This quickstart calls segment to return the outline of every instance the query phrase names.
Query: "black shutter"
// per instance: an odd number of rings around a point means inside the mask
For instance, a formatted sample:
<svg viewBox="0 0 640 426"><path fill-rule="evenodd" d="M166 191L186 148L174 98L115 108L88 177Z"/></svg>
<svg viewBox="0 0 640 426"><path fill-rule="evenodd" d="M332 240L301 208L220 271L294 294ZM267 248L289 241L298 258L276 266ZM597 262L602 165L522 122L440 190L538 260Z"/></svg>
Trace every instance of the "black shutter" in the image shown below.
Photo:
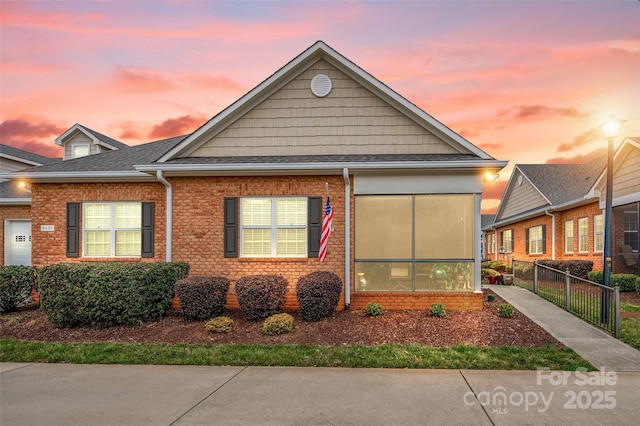
<svg viewBox="0 0 640 426"><path fill-rule="evenodd" d="M238 217L238 197L230 197L224 199L224 258L233 258L238 257L238 228L239 224Z"/></svg>
<svg viewBox="0 0 640 426"><path fill-rule="evenodd" d="M154 258L154 221L155 203L151 202L142 202L142 238L141 257L146 258Z"/></svg>
<svg viewBox="0 0 640 426"><path fill-rule="evenodd" d="M546 254L546 225L542 225L542 253L545 254Z"/></svg>
<svg viewBox="0 0 640 426"><path fill-rule="evenodd" d="M67 203L66 222L66 257L79 257L79 203Z"/></svg>
<svg viewBox="0 0 640 426"><path fill-rule="evenodd" d="M322 229L322 197L308 197L308 258L317 258L319 255L320 242Z"/></svg>
<svg viewBox="0 0 640 426"><path fill-rule="evenodd" d="M525 230L526 244L525 246L526 252L527 255L529 252L529 228L526 228Z"/></svg>

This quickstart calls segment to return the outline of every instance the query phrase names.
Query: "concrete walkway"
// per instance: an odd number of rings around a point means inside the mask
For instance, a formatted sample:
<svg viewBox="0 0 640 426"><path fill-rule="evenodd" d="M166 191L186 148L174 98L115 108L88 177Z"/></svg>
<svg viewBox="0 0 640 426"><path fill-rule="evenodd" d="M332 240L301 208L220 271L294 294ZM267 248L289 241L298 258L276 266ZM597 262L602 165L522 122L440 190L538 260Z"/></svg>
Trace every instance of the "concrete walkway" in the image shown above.
<svg viewBox="0 0 640 426"><path fill-rule="evenodd" d="M490 285L486 287L492 290L526 316L545 329L554 337L573 350L598 369L604 369L617 372L630 371L640 372L640 351L627 345L557 306L526 289L515 286Z"/></svg>
<svg viewBox="0 0 640 426"><path fill-rule="evenodd" d="M24 425L319 425L415 425L438 424L475 425L635 425L639 416L640 373L583 372L362 369L272 367L227 367L38 364L0 363L0 422L1 426Z"/></svg>

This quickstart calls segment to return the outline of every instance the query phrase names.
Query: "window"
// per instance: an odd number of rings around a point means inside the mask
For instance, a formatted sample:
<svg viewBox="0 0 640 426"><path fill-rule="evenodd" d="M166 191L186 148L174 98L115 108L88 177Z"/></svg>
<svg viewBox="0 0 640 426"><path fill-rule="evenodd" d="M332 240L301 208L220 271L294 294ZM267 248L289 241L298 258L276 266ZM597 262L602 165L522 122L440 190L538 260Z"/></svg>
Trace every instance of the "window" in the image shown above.
<svg viewBox="0 0 640 426"><path fill-rule="evenodd" d="M603 252L604 237L603 230L604 230L603 223L603 215L594 215L594 252Z"/></svg>
<svg viewBox="0 0 640 426"><path fill-rule="evenodd" d="M494 254L495 252L496 243L495 238L495 232L491 232L487 234L488 243L487 241L487 253L490 254Z"/></svg>
<svg viewBox="0 0 640 426"><path fill-rule="evenodd" d="M639 238L638 211L624 211L624 222L623 226L624 234L624 245L631 246L633 251L638 251L640 243Z"/></svg>
<svg viewBox="0 0 640 426"><path fill-rule="evenodd" d="M87 156L90 154L90 145L86 144L76 144L71 146L71 158L78 158L82 157Z"/></svg>
<svg viewBox="0 0 640 426"><path fill-rule="evenodd" d="M532 227L527 229L527 252L530 254L544 254L546 250L545 245L545 226L543 225Z"/></svg>
<svg viewBox="0 0 640 426"><path fill-rule="evenodd" d="M504 252L505 253L509 253L513 252L513 229L509 229L509 230L502 231L501 235L502 239L501 245L503 246Z"/></svg>
<svg viewBox="0 0 640 426"><path fill-rule="evenodd" d="M246 257L307 257L307 198L242 198L240 208L241 230L241 256Z"/></svg>
<svg viewBox="0 0 640 426"><path fill-rule="evenodd" d="M142 224L142 212L141 203L85 203L83 219L84 241L84 256L91 257L141 256Z"/></svg>
<svg viewBox="0 0 640 426"><path fill-rule="evenodd" d="M565 253L574 253L574 221L566 221L564 229L565 235Z"/></svg>
<svg viewBox="0 0 640 426"><path fill-rule="evenodd" d="M579 249L579 253L587 253L589 250L589 229L588 218L578 218L578 231L579 239L578 243Z"/></svg>
<svg viewBox="0 0 640 426"><path fill-rule="evenodd" d="M432 195L369 195L355 196L355 223L356 291L473 291L474 283L473 271L474 257L474 196L470 194L436 194ZM494 234L489 234L490 240Z"/></svg>

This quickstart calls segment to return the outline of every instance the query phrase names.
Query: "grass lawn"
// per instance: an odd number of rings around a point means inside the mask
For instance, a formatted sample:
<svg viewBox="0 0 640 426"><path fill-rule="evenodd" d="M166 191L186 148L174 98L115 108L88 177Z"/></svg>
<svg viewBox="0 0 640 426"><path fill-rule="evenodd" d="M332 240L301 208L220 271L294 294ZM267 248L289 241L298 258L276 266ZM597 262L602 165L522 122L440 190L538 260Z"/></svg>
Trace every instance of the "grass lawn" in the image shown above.
<svg viewBox="0 0 640 426"><path fill-rule="evenodd" d="M593 367L569 348L558 349L550 345L542 348L508 347L493 347L481 348L462 345L450 347L430 347L417 345L345 346L330 347L326 346L280 345L269 346L265 345L144 344L104 343L47 343L5 339L0 341L0 362L34 362L96 364L133 364L267 366L333 367L368 368L401 368L533 370L544 367L554 370L565 370L574 371L580 367L593 371Z"/></svg>
<svg viewBox="0 0 640 426"><path fill-rule="evenodd" d="M640 350L640 318L621 318L620 335L620 340L637 349ZM623 302L621 305L621 312L640 312L640 306L637 306L630 303Z"/></svg>

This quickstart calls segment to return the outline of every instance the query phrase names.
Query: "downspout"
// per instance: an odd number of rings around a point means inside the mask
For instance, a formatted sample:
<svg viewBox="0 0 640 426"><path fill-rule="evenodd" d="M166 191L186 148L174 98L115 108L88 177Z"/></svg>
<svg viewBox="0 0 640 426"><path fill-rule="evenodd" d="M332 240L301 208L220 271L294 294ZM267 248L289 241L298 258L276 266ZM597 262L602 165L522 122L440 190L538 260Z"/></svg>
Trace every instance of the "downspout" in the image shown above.
<svg viewBox="0 0 640 426"><path fill-rule="evenodd" d="M343 168L343 176L345 184L345 309L349 311L350 305L350 246L351 248L350 239L350 208L351 210L350 201L350 191L351 183L349 177L348 168Z"/></svg>
<svg viewBox="0 0 640 426"><path fill-rule="evenodd" d="M545 214L552 217L552 228L551 232L552 238L552 260L556 260L556 243L555 239L556 233L556 218L554 214L549 213L549 211L545 209Z"/></svg>
<svg viewBox="0 0 640 426"><path fill-rule="evenodd" d="M172 185L164 178L161 170L157 170L156 175L157 179L167 188L166 193L166 242L165 246L166 256L166 262L172 262Z"/></svg>

